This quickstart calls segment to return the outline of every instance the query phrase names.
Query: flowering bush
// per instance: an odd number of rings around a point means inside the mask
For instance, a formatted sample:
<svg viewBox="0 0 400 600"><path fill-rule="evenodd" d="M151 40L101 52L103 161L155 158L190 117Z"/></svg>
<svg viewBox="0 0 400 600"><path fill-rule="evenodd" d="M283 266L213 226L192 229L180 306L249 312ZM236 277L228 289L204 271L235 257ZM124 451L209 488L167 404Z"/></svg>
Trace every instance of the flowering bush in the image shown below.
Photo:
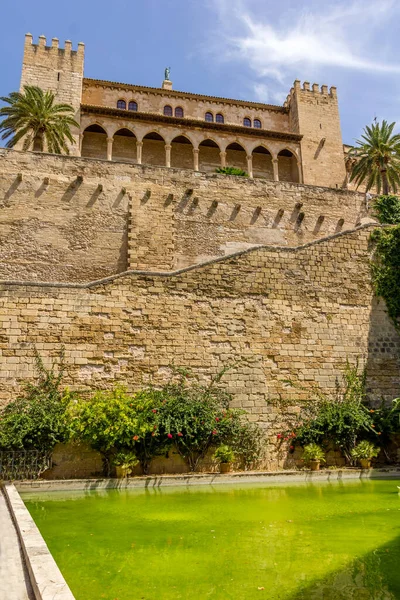
<svg viewBox="0 0 400 600"><path fill-rule="evenodd" d="M66 414L67 407L73 395L67 390L63 390L61 385L64 371L64 351L62 347L59 354L58 369L54 363L50 368L46 368L38 352L34 348L34 353L37 376L37 382L25 384L22 394L7 405L0 413L0 449L51 451L57 443L66 441L68 434Z"/></svg>

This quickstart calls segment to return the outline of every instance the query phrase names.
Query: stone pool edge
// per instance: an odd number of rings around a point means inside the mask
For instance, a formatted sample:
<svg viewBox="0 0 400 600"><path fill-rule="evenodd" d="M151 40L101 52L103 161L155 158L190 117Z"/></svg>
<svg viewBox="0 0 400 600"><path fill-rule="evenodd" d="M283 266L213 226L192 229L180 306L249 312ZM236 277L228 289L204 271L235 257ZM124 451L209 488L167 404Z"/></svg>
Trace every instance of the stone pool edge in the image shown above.
<svg viewBox="0 0 400 600"><path fill-rule="evenodd" d="M174 486L211 485L246 483L268 483L310 482L348 480L357 479L369 479L400 478L400 467L364 470L352 469L323 470L315 472L310 471L246 472L241 472L225 474L199 474L161 475L139 476L122 479L104 478L82 479L48 480L18 481L14 483L19 492L61 491L66 490L89 490L143 488L156 488Z"/></svg>
<svg viewBox="0 0 400 600"><path fill-rule="evenodd" d="M76 600L73 595L45 542L14 484L6 482L3 487L7 504L16 527L27 568L34 595L36 600Z"/></svg>

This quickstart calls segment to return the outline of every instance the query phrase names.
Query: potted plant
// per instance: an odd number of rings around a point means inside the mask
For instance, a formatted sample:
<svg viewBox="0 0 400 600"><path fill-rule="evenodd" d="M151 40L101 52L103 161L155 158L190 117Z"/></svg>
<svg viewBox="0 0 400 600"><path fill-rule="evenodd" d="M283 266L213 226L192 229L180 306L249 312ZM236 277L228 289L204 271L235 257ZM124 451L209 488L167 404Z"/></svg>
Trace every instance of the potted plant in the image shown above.
<svg viewBox="0 0 400 600"><path fill-rule="evenodd" d="M315 443L311 443L304 447L303 455L303 459L305 463L309 466L312 471L318 471L320 468L320 463L325 461L325 454L323 450L319 445Z"/></svg>
<svg viewBox="0 0 400 600"><path fill-rule="evenodd" d="M231 464L235 458L233 450L227 445L220 445L216 450L214 454L214 458L219 462L220 473L228 473L231 469Z"/></svg>
<svg viewBox="0 0 400 600"><path fill-rule="evenodd" d="M116 468L116 478L122 478L126 477L130 474L132 470L139 462L134 452L130 451L120 451L113 457L113 462Z"/></svg>
<svg viewBox="0 0 400 600"><path fill-rule="evenodd" d="M367 440L363 440L352 450L351 454L353 459L358 459L362 469L369 469L371 466L371 459L378 456L379 450L376 446Z"/></svg>

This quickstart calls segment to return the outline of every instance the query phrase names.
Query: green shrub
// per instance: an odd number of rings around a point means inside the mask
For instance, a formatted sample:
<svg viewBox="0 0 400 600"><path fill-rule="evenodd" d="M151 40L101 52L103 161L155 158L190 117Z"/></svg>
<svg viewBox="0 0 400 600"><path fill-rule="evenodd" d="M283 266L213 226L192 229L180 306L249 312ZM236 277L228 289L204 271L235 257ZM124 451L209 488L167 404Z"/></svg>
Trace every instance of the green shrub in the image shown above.
<svg viewBox="0 0 400 600"><path fill-rule="evenodd" d="M126 451L120 451L116 453L113 457L112 461L115 466L119 466L123 467L127 469L131 469L135 467L139 462L134 452L124 450Z"/></svg>
<svg viewBox="0 0 400 600"><path fill-rule="evenodd" d="M221 167L216 169L216 173L237 176L248 177L248 173L244 170L243 169L230 166L226 166L228 167Z"/></svg>
<svg viewBox="0 0 400 600"><path fill-rule="evenodd" d="M371 238L376 244L375 255L375 259L372 265L372 275L374 290L377 296L381 296L385 301L388 313L397 331L400 331L400 224L389 228L376 230L372 233Z"/></svg>
<svg viewBox="0 0 400 600"><path fill-rule="evenodd" d="M112 456L121 450L133 449L133 438L137 435L139 422L136 412L132 410L130 405L132 400L123 388L119 387L110 391L98 391L88 399L81 398L70 405L70 435L73 440L87 443L101 454L103 458L105 475L109 476L112 459Z"/></svg>
<svg viewBox="0 0 400 600"><path fill-rule="evenodd" d="M326 462L325 457L325 453L319 444L311 443L304 447L303 455L303 459L306 464L308 464L312 461Z"/></svg>
<svg viewBox="0 0 400 600"><path fill-rule="evenodd" d="M235 456L233 451L229 446L224 444L225 445L220 445L216 450L214 454L214 458L220 463L230 463L234 461Z"/></svg>
<svg viewBox="0 0 400 600"><path fill-rule="evenodd" d="M65 365L64 360L64 349L60 350L58 368L54 362L49 369L45 368L42 358L34 348L35 366L38 380L34 383L25 383L22 394L4 408L0 414L0 448L8 450L37 450L45 452L51 451L57 443L66 441L68 437L68 427L66 411L72 396L68 390L61 389Z"/></svg>
<svg viewBox="0 0 400 600"><path fill-rule="evenodd" d="M373 444L366 440L362 440L351 452L352 458L357 459L370 459L378 456L379 452L379 448L378 448Z"/></svg>
<svg viewBox="0 0 400 600"><path fill-rule="evenodd" d="M358 373L358 365L352 366L347 362L344 374L345 385L343 391L339 390L335 399L323 396L314 405L312 413L295 431L297 442L302 446L312 443L329 446L330 445L341 450L346 459L351 462L351 452L360 436L365 436L368 432L376 435L371 412L365 404L365 371Z"/></svg>
<svg viewBox="0 0 400 600"><path fill-rule="evenodd" d="M380 222L386 224L400 224L400 200L398 196L392 195L383 195L375 198L374 203L375 214Z"/></svg>

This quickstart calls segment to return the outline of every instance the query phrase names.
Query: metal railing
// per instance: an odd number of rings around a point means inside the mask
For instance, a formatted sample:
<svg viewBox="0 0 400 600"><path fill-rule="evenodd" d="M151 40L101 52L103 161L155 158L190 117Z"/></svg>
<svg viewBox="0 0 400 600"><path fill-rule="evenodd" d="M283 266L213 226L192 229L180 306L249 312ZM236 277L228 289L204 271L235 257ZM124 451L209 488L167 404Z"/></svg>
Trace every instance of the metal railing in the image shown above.
<svg viewBox="0 0 400 600"><path fill-rule="evenodd" d="M6 480L4 481L29 479L31 480L38 479L43 472L52 466L51 453L33 450L29 451L20 450L22 451L0 451L0 480Z"/></svg>

